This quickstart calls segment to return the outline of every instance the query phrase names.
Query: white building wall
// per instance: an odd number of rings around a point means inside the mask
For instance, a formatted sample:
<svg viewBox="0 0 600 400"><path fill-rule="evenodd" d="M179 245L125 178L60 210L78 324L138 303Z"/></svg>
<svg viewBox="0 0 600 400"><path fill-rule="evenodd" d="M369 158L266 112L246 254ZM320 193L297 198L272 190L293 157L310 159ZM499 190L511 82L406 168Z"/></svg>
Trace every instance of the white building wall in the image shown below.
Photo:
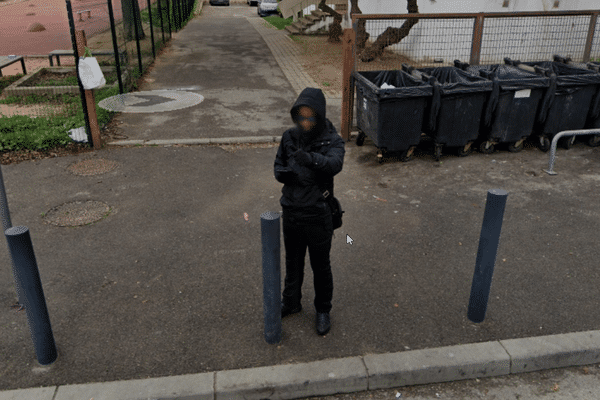
<svg viewBox="0 0 600 400"><path fill-rule="evenodd" d="M549 19L531 18L518 18L486 19L480 60L481 64L502 63L504 57L524 60L526 54L535 53L535 60L550 60L553 54L559 54L577 59L582 57L589 24L589 17L558 17ZM451 65L455 59L468 62L470 57L474 19L453 19L451 20L422 20L411 29L410 35L401 42L387 48L399 52L419 62L431 62L436 59L442 59L444 65ZM508 7L503 7L505 0L418 0L419 13L453 13L579 10L600 9L600 0L560 0L558 8L554 8L555 0L509 0ZM364 14L407 14L406 3L398 0L359 0L359 7ZM389 26L400 27L405 20L375 20L366 22L366 30L374 39ZM600 57L600 21L596 29L596 38L592 51L592 59Z"/></svg>

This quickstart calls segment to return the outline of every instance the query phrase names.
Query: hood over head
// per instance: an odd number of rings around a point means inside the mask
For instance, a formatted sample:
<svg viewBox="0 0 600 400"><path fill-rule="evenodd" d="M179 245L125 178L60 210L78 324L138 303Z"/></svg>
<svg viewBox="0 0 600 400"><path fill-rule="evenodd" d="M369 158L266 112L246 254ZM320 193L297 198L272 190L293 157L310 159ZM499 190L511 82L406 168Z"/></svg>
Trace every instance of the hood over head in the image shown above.
<svg viewBox="0 0 600 400"><path fill-rule="evenodd" d="M315 126L311 131L307 132L300 130L301 134L309 140L315 138L321 134L326 127L326 102L325 97L321 89L315 88L305 88L301 93L291 109L291 115L295 124L296 122L296 117L301 106L307 106L315 111L317 122Z"/></svg>

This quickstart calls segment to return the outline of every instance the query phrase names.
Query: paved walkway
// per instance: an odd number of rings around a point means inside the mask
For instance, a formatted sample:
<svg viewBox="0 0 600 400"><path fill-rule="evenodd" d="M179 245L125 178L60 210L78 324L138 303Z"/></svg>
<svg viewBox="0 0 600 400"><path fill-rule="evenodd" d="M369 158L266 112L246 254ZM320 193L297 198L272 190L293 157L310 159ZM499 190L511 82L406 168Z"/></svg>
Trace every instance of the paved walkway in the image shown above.
<svg viewBox="0 0 600 400"><path fill-rule="evenodd" d="M248 20L260 34L266 42L277 62L292 86L298 94L306 87L319 87L302 67L299 50L293 45L293 41L289 36L285 30L279 30L261 19L253 18L248 18ZM341 93L325 89L324 92L326 99L336 99L341 100Z"/></svg>

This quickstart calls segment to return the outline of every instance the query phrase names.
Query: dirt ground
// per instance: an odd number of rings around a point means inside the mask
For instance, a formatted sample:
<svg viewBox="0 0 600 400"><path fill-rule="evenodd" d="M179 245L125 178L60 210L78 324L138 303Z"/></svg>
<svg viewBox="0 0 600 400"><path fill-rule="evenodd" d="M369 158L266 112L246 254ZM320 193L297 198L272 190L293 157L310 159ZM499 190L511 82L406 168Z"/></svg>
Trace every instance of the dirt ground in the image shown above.
<svg viewBox="0 0 600 400"><path fill-rule="evenodd" d="M302 62L302 66L318 85L322 90L335 91L341 95L342 91L343 51L342 43L328 43L326 34L317 36L296 36L294 41L301 54ZM364 63L360 60L356 67L358 71L400 69L402 63L407 63L412 64L413 62L408 58L386 50L381 58L375 60L369 63Z"/></svg>

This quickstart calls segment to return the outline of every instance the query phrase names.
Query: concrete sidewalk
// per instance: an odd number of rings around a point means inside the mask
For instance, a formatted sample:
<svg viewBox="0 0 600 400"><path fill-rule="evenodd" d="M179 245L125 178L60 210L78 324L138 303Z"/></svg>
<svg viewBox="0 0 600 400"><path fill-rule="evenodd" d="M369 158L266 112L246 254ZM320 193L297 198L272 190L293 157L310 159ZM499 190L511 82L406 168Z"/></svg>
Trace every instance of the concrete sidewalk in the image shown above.
<svg viewBox="0 0 600 400"><path fill-rule="evenodd" d="M258 131L271 143L234 146L185 146L170 144L126 149L117 146L76 157L66 157L2 166L13 225L29 226L59 354L58 360L49 367L37 364L24 311L0 313L0 366L0 399L64 400L113 399L284 399L507 374L600 362L599 258L600 162L598 150L578 142L570 151L558 150L557 177L545 174L547 155L528 145L522 153L473 154L462 159L450 154L435 162L426 144L417 150L414 161L378 163L370 139L361 148L348 141L343 171L335 179L336 194L345 210L343 227L336 231L331 251L334 285L331 333L320 338L314 330L313 289L310 269L307 265L302 312L283 320L283 341L277 345L267 345L263 337L260 214L279 210L280 185L273 177L273 163L277 149L276 133ZM210 83L232 77L228 70L208 69L201 56L188 66L169 53L153 68L153 89L166 87L178 65L176 86L204 86L198 92L215 101L162 115L147 115L125 131L137 140L225 139L253 136L252 130L238 129L220 137L207 136L208 108L228 108ZM500 187L509 193L486 321L472 324L466 314L487 190ZM174 48L187 48L191 60L196 50L215 57L199 43L205 19L215 27L237 17L228 35L244 34L252 41L251 7L206 7L202 14L176 35ZM62 204L88 201L105 202L111 211L96 223L70 228L49 224L50 212ZM297 93L275 61L257 46L250 49L279 81L276 99L262 98L263 104L281 102L270 120L289 128L289 108ZM16 298L7 247L0 248L0 297L7 308ZM233 85L227 92L235 103L235 93L254 91L268 97L268 83L257 77L254 86ZM74 175L81 161L112 166L100 174ZM171 134L196 117L196 137ZM329 119L339 128L340 111L328 104ZM263 119L259 103L247 105L248 115ZM235 64L236 51L229 47L229 64Z"/></svg>

